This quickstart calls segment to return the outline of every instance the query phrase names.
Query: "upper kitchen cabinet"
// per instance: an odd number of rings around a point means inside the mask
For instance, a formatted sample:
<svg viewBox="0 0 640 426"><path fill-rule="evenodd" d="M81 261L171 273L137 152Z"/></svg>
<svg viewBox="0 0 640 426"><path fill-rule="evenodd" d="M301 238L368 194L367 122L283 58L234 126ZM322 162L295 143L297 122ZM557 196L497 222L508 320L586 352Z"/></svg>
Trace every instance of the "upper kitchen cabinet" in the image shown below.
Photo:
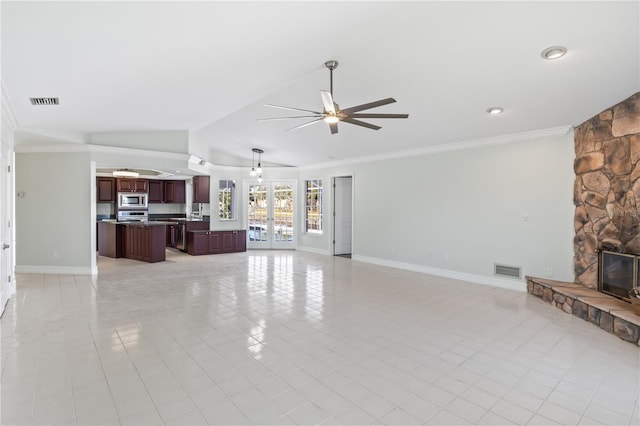
<svg viewBox="0 0 640 426"><path fill-rule="evenodd" d="M182 180L148 180L149 193L148 202L151 203L185 203L185 182Z"/></svg>
<svg viewBox="0 0 640 426"><path fill-rule="evenodd" d="M149 193L149 181L145 179L133 179L121 178L117 180L117 192L132 192Z"/></svg>
<svg viewBox="0 0 640 426"><path fill-rule="evenodd" d="M172 180L170 181L164 181L164 203L185 203L185 181L181 180Z"/></svg>
<svg viewBox="0 0 640 426"><path fill-rule="evenodd" d="M193 176L193 203L209 203L210 201L209 189L210 185L210 176Z"/></svg>
<svg viewBox="0 0 640 426"><path fill-rule="evenodd" d="M110 203L115 202L115 198L116 186L115 178L105 177L96 177L96 201L99 203Z"/></svg>
<svg viewBox="0 0 640 426"><path fill-rule="evenodd" d="M164 201L163 181L159 180L149 180L148 185L148 190L149 188L148 195L149 193L148 199L148 203L163 203Z"/></svg>

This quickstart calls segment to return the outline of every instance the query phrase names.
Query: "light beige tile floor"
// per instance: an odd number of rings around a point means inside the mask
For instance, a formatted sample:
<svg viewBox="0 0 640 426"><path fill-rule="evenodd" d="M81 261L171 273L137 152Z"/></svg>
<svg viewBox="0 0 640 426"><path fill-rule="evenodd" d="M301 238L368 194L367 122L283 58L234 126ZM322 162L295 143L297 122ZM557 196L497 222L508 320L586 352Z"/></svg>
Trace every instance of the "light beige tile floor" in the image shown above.
<svg viewBox="0 0 640 426"><path fill-rule="evenodd" d="M99 277L27 274L17 276L17 292L1 320L2 338L1 424L73 424L163 424L174 425L229 424L575 424L639 425L640 349L524 293L372 265L343 258L290 251L250 251L246 253L193 257L170 251L165 263L149 264L123 259L99 258Z"/></svg>

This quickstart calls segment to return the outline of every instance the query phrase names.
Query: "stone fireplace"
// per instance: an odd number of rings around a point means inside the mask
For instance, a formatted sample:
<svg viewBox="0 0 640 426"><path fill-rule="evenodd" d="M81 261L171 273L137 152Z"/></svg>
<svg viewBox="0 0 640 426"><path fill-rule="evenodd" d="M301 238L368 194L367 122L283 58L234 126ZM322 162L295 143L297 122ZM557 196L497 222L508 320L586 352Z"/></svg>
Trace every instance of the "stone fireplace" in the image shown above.
<svg viewBox="0 0 640 426"><path fill-rule="evenodd" d="M575 216L574 259L575 283L570 283L535 277L527 277L527 289L529 293L624 340L640 346L640 311L636 314L631 304L620 299L628 299L630 289L637 288L640 281L640 91L625 100L576 127L574 132L576 157L574 163L576 177L574 187Z"/></svg>
<svg viewBox="0 0 640 426"><path fill-rule="evenodd" d="M588 288L599 289L599 251L636 255L640 255L640 92L604 111L575 128L575 148L576 158L574 164L576 176L574 187L574 203L576 207L574 221L575 234L574 243L574 254L575 282Z"/></svg>

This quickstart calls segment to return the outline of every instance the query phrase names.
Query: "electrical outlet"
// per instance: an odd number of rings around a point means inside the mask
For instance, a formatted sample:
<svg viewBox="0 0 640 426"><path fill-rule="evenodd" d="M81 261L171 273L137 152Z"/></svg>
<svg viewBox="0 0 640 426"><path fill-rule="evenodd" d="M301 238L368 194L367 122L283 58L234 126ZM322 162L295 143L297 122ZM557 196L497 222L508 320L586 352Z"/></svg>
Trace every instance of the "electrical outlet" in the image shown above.
<svg viewBox="0 0 640 426"><path fill-rule="evenodd" d="M56 259L58 258L58 253L57 251L53 251L53 258Z"/></svg>
<svg viewBox="0 0 640 426"><path fill-rule="evenodd" d="M552 278L553 276L553 272L552 268L547 268L546 275L548 278Z"/></svg>

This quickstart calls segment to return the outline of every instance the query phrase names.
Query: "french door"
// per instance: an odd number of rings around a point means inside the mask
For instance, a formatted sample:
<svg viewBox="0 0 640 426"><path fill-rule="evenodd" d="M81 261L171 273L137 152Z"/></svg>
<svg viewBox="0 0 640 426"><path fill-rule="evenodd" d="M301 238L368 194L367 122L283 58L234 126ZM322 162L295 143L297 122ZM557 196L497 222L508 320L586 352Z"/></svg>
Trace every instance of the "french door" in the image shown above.
<svg viewBox="0 0 640 426"><path fill-rule="evenodd" d="M247 249L291 249L295 248L294 198L296 182L292 181L272 182L246 182L245 189L247 208Z"/></svg>

